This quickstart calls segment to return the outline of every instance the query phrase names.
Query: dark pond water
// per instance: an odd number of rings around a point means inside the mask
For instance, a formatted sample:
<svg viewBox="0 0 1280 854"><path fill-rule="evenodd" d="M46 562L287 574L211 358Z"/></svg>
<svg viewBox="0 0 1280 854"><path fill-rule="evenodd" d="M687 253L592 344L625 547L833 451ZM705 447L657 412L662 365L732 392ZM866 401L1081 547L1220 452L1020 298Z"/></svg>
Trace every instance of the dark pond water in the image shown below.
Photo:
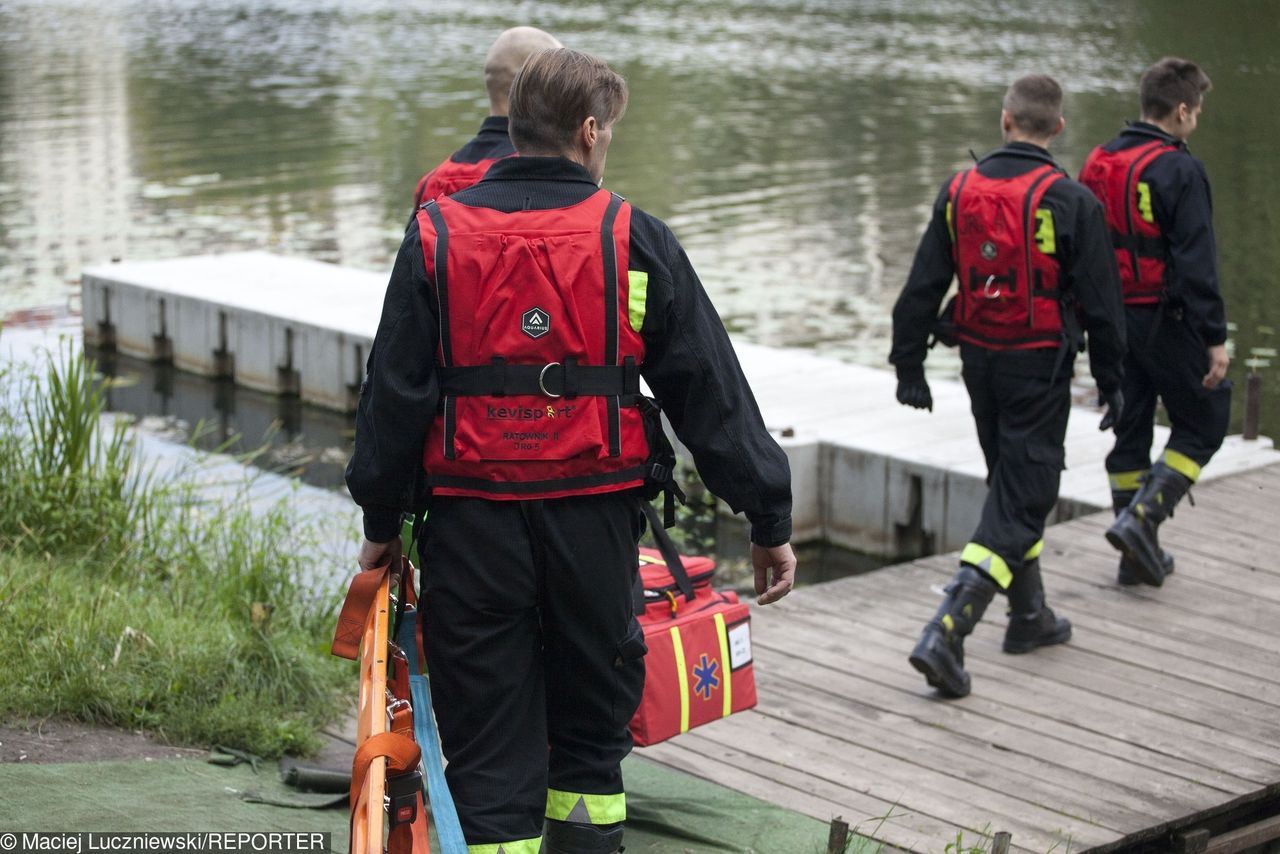
<svg viewBox="0 0 1280 854"><path fill-rule="evenodd" d="M387 271L420 173L470 136L486 112L478 70L495 33L514 23L533 23L610 60L631 82L632 104L611 148L607 185L672 223L731 329L761 343L805 346L861 363L884 364L891 304L906 274L931 199L946 173L997 142L998 102L1008 79L1033 69L1055 74L1069 90L1068 129L1057 148L1065 166L1075 171L1089 149L1136 113L1136 77L1151 60L1172 52L1200 60L1216 81L1193 144L1213 177L1222 271L1240 381L1250 352L1274 347L1280 309L1276 139L1280 139L1280 2L1163 0L962 3L817 0L586 3L435 0L428 4L362 0L184 0L100 3L0 1L0 311L72 299L82 265L115 257L140 258L257 248ZM1263 431L1280 432L1280 389L1268 388ZM950 353L934 355L942 374L957 368Z"/></svg>

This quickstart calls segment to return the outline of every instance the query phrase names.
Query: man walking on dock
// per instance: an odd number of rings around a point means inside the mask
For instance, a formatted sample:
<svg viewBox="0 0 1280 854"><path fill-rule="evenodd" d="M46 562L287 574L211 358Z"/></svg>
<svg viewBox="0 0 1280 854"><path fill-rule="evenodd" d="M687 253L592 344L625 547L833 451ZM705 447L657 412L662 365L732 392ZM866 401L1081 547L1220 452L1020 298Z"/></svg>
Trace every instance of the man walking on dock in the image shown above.
<svg viewBox="0 0 1280 854"><path fill-rule="evenodd" d="M508 134L508 99L512 81L528 57L537 51L562 47L561 43L552 35L534 27L521 26L508 29L499 35L487 53L484 65L484 78L491 112L473 139L420 179L415 190L414 208L427 201L457 192L476 183L496 160L514 155L515 149Z"/></svg>
<svg viewBox="0 0 1280 854"><path fill-rule="evenodd" d="M1003 650L1019 654L1070 639L1071 625L1046 605L1039 560L1045 519L1057 499L1070 403L1069 384L1074 356L1088 331L1091 371L1109 408L1102 425L1109 426L1122 412L1120 385L1124 341L1118 280L1101 207L1086 189L1068 179L1049 154L1047 145L1063 128L1061 87L1046 75L1028 75L1015 81L1004 96L1001 124L1004 145L944 183L893 316L893 345L890 357L898 376L897 400L908 406L932 410L932 398L923 367L931 331L959 343L966 386L988 470L988 492L978 527L961 553L959 572L948 587L945 600L910 655L910 662L944 697L962 697L970 692L970 678L963 668L963 640L973 630L998 590L1008 595L1010 614ZM954 276L959 290L939 322L938 310Z"/></svg>
<svg viewBox="0 0 1280 854"><path fill-rule="evenodd" d="M600 187L614 127L627 105L627 85L604 61L558 48L530 56L511 87L510 133L520 156L497 161L476 186L424 205L408 229L392 274L357 413L355 450L346 474L350 492L365 512L361 567L375 567L399 556L400 519L417 473L424 470L432 495L423 544L423 613L427 660L449 783L471 854L611 854L620 850L626 811L620 763L633 744L627 729L643 690L645 643L632 611L644 495L651 488L671 487L673 459L654 404L640 392L645 378L709 488L751 521L751 553L761 605L781 599L793 584L790 472L786 455L767 431L723 325L681 247L667 226Z"/></svg>
<svg viewBox="0 0 1280 854"><path fill-rule="evenodd" d="M1229 424L1230 408L1225 312L1218 282L1209 182L1202 163L1188 152L1187 139L1196 128L1204 96L1212 87L1209 78L1194 62L1167 57L1146 70L1140 85L1142 118L1090 154L1079 178L1104 204L1119 267L1129 345L1122 389L1126 405L1116 428L1116 443L1106 462L1117 519L1105 536L1121 553L1118 583L1161 586L1175 563L1158 545L1157 531L1221 445ZM1162 401L1173 427L1161 459L1150 463L1156 397Z"/></svg>

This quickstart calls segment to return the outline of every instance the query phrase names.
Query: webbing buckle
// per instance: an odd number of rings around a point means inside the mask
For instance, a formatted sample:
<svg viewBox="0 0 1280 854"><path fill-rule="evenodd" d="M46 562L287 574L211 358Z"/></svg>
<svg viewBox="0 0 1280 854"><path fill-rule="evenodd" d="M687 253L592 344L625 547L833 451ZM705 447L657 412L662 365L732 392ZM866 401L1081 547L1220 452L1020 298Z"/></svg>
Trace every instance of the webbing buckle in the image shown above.
<svg viewBox="0 0 1280 854"><path fill-rule="evenodd" d="M386 776L386 792L384 803L391 827L403 824L409 824L417 819L417 797L422 788L422 776L419 770L415 769L402 774Z"/></svg>
<svg viewBox="0 0 1280 854"><path fill-rule="evenodd" d="M538 384L541 391L544 395L550 398L561 398L561 394L551 392L545 385L545 380L547 372L550 368L561 366L561 362L553 362L545 365L540 371L538 379Z"/></svg>

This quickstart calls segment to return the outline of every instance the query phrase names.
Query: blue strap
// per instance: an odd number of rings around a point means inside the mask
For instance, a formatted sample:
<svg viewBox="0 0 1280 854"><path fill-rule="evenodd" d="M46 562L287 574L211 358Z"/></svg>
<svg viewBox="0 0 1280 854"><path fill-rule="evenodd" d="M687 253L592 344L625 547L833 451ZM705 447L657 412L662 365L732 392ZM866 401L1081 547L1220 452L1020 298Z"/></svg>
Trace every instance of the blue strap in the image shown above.
<svg viewBox="0 0 1280 854"><path fill-rule="evenodd" d="M461 829L456 809L445 778L441 749L431 703L429 680L418 666L415 628L417 617L413 608L406 607L395 640L406 656L409 665L411 698L414 716L414 736L421 750L426 775L424 783L442 854L467 854L468 848Z"/></svg>

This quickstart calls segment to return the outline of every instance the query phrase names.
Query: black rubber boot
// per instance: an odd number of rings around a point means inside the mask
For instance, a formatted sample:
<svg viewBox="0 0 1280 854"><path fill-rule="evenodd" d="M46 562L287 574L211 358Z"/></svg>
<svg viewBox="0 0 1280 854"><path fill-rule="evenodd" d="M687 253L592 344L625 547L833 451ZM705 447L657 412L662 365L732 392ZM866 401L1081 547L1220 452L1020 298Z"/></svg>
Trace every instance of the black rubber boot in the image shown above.
<svg viewBox="0 0 1280 854"><path fill-rule="evenodd" d="M1025 562L1021 570L1015 573L1007 592L1010 606L1009 621L1003 644L1003 651L1012 654L1021 654L1030 652L1039 647L1062 643L1071 638L1072 626L1068 619L1057 617L1045 603L1045 599L1039 559L1033 558Z"/></svg>
<svg viewBox="0 0 1280 854"><path fill-rule="evenodd" d="M1143 583L1158 587L1163 584L1165 576L1157 534L1158 527L1168 516L1192 484L1189 479L1162 462L1157 461L1128 507L1121 511L1116 520L1106 533L1107 540L1130 560L1135 576Z"/></svg>
<svg viewBox="0 0 1280 854"><path fill-rule="evenodd" d="M1117 583L1122 586L1132 586L1144 583L1130 558L1122 554L1117 575ZM1118 516L1123 510L1127 508L1137 494L1137 490L1116 490L1112 489L1113 512ZM1163 573L1166 577L1174 572L1174 557L1161 548L1160 553Z"/></svg>
<svg viewBox="0 0 1280 854"><path fill-rule="evenodd" d="M980 620L999 587L989 577L969 565L962 565L954 580L946 589L947 595L937 614L926 626L909 659L912 666L924 675L929 685L945 697L957 699L970 693L970 678L963 666L963 638L969 634Z"/></svg>
<svg viewBox="0 0 1280 854"><path fill-rule="evenodd" d="M618 854L622 851L623 825L619 823L604 825L560 821L547 819L543 843L543 854Z"/></svg>

